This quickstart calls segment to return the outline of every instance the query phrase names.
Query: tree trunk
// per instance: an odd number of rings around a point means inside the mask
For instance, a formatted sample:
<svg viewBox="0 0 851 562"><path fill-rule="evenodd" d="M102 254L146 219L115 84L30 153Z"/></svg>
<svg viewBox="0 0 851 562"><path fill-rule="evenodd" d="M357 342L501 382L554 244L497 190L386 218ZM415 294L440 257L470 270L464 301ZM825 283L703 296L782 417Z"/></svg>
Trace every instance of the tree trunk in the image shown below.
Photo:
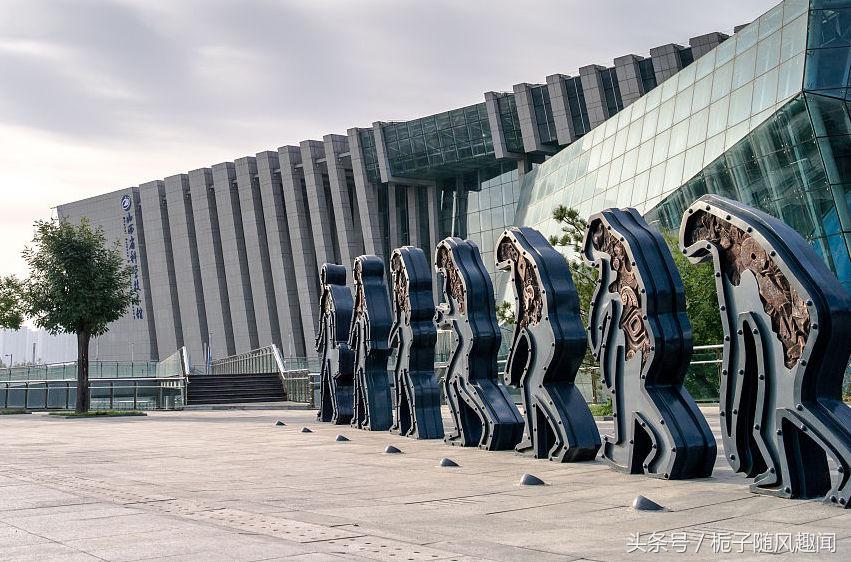
<svg viewBox="0 0 851 562"><path fill-rule="evenodd" d="M77 366L77 386L76 409L76 413L84 413L88 411L90 406L89 387L89 353L90 335L88 331L83 330L77 332L78 353Z"/></svg>

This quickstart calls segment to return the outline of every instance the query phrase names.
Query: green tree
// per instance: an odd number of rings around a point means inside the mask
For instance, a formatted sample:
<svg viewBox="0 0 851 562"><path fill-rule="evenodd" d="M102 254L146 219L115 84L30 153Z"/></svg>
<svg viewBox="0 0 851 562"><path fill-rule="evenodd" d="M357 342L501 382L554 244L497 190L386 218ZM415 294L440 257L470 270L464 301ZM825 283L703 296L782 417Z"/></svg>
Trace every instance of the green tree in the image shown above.
<svg viewBox="0 0 851 562"><path fill-rule="evenodd" d="M20 328L24 320L23 312L24 306L22 300L23 287L20 281L14 276L0 277L0 328L16 330Z"/></svg>
<svg viewBox="0 0 851 562"><path fill-rule="evenodd" d="M90 340L107 332L110 323L120 318L131 305L138 303L138 292L132 288L130 270L117 246L109 247L101 228L93 228L86 218L77 225L62 220L36 221L33 246L25 249L23 255L30 268L30 278L26 281L24 297L26 314L34 319L36 324L53 334L63 332L76 334L78 346L76 412L83 413L89 410L89 348Z"/></svg>

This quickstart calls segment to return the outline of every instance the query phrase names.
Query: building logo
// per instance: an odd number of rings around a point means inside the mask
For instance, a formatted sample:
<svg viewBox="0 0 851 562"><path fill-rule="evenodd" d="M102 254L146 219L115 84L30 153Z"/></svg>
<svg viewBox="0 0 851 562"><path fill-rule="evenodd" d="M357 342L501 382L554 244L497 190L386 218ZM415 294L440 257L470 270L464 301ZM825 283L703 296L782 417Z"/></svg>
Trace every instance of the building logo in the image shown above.
<svg viewBox="0 0 851 562"><path fill-rule="evenodd" d="M121 200L121 204L122 208L125 212L130 210L130 209L132 205L131 199L129 195L124 195Z"/></svg>

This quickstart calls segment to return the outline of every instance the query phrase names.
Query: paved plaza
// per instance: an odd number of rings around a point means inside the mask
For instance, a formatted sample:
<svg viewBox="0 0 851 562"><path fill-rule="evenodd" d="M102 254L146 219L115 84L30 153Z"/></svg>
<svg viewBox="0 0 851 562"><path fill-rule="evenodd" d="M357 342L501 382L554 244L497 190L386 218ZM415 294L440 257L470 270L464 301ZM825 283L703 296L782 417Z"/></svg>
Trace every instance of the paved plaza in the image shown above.
<svg viewBox="0 0 851 562"><path fill-rule="evenodd" d="M851 552L851 513L812 501L790 501L750 494L744 478L734 474L720 455L711 479L673 482L617 473L599 461L564 466L504 452L488 452L317 423L312 411L237 410L222 411L154 412L143 418L65 419L41 414L0 416L0 560L317 560L617 560L659 550L659 556L679 556L684 547L692 558L753 558L761 552L782 551L781 558L847 558ZM666 512L638 512L630 504L639 493L667 507ZM543 478L547 486L519 486L524 472ZM461 467L439 468L442 457L452 457ZM398 446L404 454L383 454L388 443ZM706 410L714 431L718 432L715 409ZM351 442L335 442L338 433L348 436ZM786 544L802 552L789 553Z"/></svg>

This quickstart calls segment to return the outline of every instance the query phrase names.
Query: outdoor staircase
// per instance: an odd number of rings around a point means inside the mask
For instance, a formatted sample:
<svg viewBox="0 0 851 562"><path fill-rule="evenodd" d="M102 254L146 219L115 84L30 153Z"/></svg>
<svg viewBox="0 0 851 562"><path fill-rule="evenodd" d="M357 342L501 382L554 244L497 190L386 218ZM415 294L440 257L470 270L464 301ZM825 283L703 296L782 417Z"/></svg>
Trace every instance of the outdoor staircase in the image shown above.
<svg viewBox="0 0 851 562"><path fill-rule="evenodd" d="M263 374L205 375L192 375L188 376L187 405L206 405L263 402L276 402L285 401L287 397L278 373L265 373Z"/></svg>

